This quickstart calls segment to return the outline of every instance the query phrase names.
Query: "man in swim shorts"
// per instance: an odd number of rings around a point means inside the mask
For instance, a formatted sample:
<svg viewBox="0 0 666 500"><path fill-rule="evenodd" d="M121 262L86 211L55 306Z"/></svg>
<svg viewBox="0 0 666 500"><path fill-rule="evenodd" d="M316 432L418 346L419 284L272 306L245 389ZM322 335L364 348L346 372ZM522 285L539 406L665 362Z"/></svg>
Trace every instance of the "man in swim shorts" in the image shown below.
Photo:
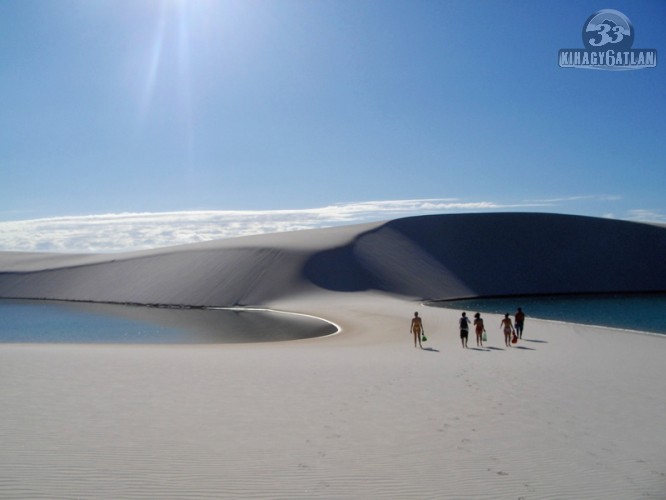
<svg viewBox="0 0 666 500"><path fill-rule="evenodd" d="M467 317L465 312L463 312L461 317L459 321L460 332L461 342L463 348L467 348L467 345L469 333L469 329L470 321Z"/></svg>
<svg viewBox="0 0 666 500"><path fill-rule="evenodd" d="M414 345L415 349L418 341L418 347L422 348L421 339L421 335L424 331L422 323L422 319L419 317L418 312L415 312L413 318L411 322L410 332L413 333L414 339Z"/></svg>
<svg viewBox="0 0 666 500"><path fill-rule="evenodd" d="M516 312L515 315L515 330L518 338L522 340L523 326L524 328L525 315L524 313L520 307L518 307Z"/></svg>

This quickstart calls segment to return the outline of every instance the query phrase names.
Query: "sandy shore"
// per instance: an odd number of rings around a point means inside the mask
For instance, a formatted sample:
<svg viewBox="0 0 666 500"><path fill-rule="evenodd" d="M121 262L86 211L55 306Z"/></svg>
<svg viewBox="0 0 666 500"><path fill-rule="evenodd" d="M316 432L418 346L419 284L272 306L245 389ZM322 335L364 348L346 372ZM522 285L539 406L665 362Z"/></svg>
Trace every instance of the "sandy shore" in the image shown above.
<svg viewBox="0 0 666 500"><path fill-rule="evenodd" d="M298 300L302 310L334 319L344 330L335 337L278 343L193 347L0 345L0 436L0 498L343 498L663 498L666 492L666 434L663 430L666 396L663 368L666 345L664 338L530 320L519 348L504 349L500 329L491 329L487 350L461 349L455 330L456 312L424 307L415 302L367 294ZM413 309L421 312L429 339L426 350L414 349L407 327ZM488 325L499 324L499 317L487 316Z"/></svg>
<svg viewBox="0 0 666 500"><path fill-rule="evenodd" d="M486 349L461 349L455 311L423 306L419 299L436 293L498 288L500 278L483 283L479 272L462 281L462 270L474 267L473 242L467 248L468 262L456 258L460 239L450 246L424 241L402 226L378 226L324 231L306 245L307 236L253 239L117 257L86 256L6 255L0 260L0 297L18 290L26 297L42 290L64 299L86 294L159 302L161 298L229 301L256 304L328 318L343 329L338 335L316 339L247 344L179 346L0 344L0 497L13 499L62 498L266 498L625 499L666 497L666 384L664 374L666 338L528 319L522 343L505 350L497 316L485 315L489 338ZM640 276L603 273L603 265L620 265L615 247L577 262L596 262L596 268L579 267L557 273L549 267L576 254L574 248L598 251L604 246L593 236L590 242L569 245L547 260L544 239L533 239L529 250L548 265L519 256L534 278L512 286L556 288L569 285L563 277L583 274L589 286L641 285ZM664 264L651 264L666 231L637 228L652 244L640 263L626 264L637 273L645 267L645 285L658 286ZM415 349L408 328L413 311L420 311L429 340L425 350ZM614 241L618 225L594 222L602 241ZM586 234L590 226L575 219L565 234ZM641 241L632 241L625 255L640 256ZM135 273L135 288L113 279ZM198 288L192 276L208 275L209 281ZM512 272L510 264L498 274Z"/></svg>

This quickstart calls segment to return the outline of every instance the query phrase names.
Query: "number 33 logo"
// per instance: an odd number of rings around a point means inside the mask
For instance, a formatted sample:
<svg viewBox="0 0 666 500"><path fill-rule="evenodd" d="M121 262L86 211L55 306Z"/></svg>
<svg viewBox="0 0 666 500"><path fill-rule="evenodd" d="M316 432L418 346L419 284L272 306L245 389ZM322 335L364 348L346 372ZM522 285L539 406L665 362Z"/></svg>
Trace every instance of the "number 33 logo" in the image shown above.
<svg viewBox="0 0 666 500"><path fill-rule="evenodd" d="M597 33L596 33L594 38L590 38L589 41L590 45L597 47L603 46L609 44L614 44L622 41L624 37L623 28L619 26L612 26L606 23L604 23L596 26Z"/></svg>
<svg viewBox="0 0 666 500"><path fill-rule="evenodd" d="M604 9L590 16L584 25L582 34L585 47L591 50L610 45L616 50L626 50L630 49L633 43L633 28L628 18L621 12L609 9Z"/></svg>

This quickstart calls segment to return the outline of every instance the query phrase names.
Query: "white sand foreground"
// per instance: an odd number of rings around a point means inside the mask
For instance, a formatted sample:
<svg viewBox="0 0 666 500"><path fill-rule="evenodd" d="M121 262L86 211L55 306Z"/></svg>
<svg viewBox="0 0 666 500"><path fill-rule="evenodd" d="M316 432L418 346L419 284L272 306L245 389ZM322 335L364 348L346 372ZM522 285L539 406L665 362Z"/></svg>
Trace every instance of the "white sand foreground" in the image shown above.
<svg viewBox="0 0 666 500"><path fill-rule="evenodd" d="M490 350L461 349L455 328L457 312L369 293L332 294L276 304L331 318L343 327L343 333L327 338L278 343L211 346L184 346L0 345L0 498L468 498L473 499L662 498L666 496L666 433L662 422L666 411L666 384L663 372L666 344L662 337L529 320L522 343L504 351L498 317L487 315ZM423 316L430 350L414 349L407 327L415 309Z"/></svg>
<svg viewBox="0 0 666 500"><path fill-rule="evenodd" d="M210 306L257 305L320 316L341 325L342 333L324 338L283 342L190 346L0 344L0 498L23 499L86 498L262 498L613 499L666 498L666 376L666 338L662 337L528 319L523 342L505 350L498 317L487 315L488 350L462 349L457 332L457 312L423 306L419 299L508 294L666 290L666 229L617 221L542 214L479 214L404 219L388 223L245 238L130 254L105 256L55 256L47 254L0 254L0 297ZM414 349L408 329L414 310L421 314L428 337L427 350Z"/></svg>

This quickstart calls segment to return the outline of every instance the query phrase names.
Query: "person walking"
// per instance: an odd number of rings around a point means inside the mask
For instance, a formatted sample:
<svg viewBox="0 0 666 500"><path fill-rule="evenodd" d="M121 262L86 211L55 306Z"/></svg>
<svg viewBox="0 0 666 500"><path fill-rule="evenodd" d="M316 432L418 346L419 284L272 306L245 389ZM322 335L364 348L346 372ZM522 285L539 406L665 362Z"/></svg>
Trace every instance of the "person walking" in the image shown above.
<svg viewBox="0 0 666 500"><path fill-rule="evenodd" d="M418 341L418 346L422 349L421 336L424 332L424 330L421 317L419 317L418 312L415 312L413 318L411 322L410 332L414 335L414 347L416 348Z"/></svg>
<svg viewBox="0 0 666 500"><path fill-rule="evenodd" d="M463 312L461 317L459 321L460 333L461 341L463 349L468 347L468 343L469 329L470 321L465 312Z"/></svg>
<svg viewBox="0 0 666 500"><path fill-rule="evenodd" d="M522 307L518 307L515 316L515 326L516 334L519 339L522 339L523 328L524 328L525 315L521 308Z"/></svg>
<svg viewBox="0 0 666 500"><path fill-rule="evenodd" d="M474 317L475 318L473 322L475 328L477 347L483 347L483 334L485 331L483 319L481 317L480 313L477 312Z"/></svg>
<svg viewBox="0 0 666 500"><path fill-rule="evenodd" d="M515 331L511 320L508 313L506 313L504 318L501 322L500 327L503 331L505 339L505 343L507 347L511 347L511 336Z"/></svg>

